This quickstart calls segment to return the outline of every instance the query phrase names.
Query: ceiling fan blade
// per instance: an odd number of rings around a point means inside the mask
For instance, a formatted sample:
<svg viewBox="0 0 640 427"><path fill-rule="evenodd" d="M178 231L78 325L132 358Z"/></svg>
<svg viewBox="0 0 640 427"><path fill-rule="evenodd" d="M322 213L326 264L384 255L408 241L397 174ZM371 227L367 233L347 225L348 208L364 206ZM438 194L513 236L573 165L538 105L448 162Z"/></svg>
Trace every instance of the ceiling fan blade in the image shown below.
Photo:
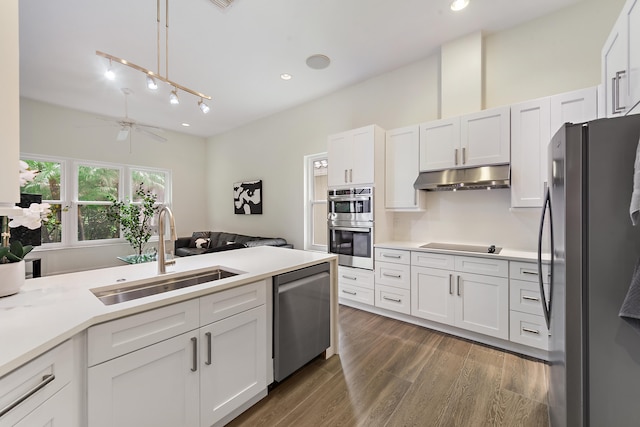
<svg viewBox="0 0 640 427"><path fill-rule="evenodd" d="M137 131L144 134L153 139L160 142L167 142L167 138L165 138L138 126L136 126L136 131Z"/></svg>
<svg viewBox="0 0 640 427"><path fill-rule="evenodd" d="M129 134L129 128L127 127L122 127L118 133L117 137L117 141L122 141L126 140Z"/></svg>
<svg viewBox="0 0 640 427"><path fill-rule="evenodd" d="M163 133L164 131L163 129L153 126L139 123L135 123L135 127L136 125L137 127L151 131Z"/></svg>

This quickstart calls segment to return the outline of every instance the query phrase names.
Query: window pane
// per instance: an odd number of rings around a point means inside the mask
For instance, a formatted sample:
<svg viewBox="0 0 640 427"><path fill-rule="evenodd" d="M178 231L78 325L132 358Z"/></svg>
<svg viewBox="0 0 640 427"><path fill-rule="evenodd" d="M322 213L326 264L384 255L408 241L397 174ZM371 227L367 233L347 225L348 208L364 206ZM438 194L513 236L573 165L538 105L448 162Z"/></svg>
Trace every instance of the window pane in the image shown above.
<svg viewBox="0 0 640 427"><path fill-rule="evenodd" d="M51 213L48 217L48 221L43 221L41 229L42 243L60 243L62 240L62 212L61 205L52 203L50 206Z"/></svg>
<svg viewBox="0 0 640 427"><path fill-rule="evenodd" d="M327 170L326 167L323 169L314 171L314 187L313 192L314 196L314 200L327 200L328 182Z"/></svg>
<svg viewBox="0 0 640 427"><path fill-rule="evenodd" d="M83 166L79 166L78 171L78 201L109 201L109 196L118 199L119 175L120 177L119 169L114 169L101 167Z"/></svg>
<svg viewBox="0 0 640 427"><path fill-rule="evenodd" d="M119 230L117 221L110 221L107 216L107 211L110 206L94 205L78 205L78 241L82 241L117 238L119 237Z"/></svg>
<svg viewBox="0 0 640 427"><path fill-rule="evenodd" d="M20 190L22 193L31 194L37 194L42 195L42 200L60 200L61 196L60 190L61 170L61 166L59 162L55 162L28 160L23 159L29 166L30 171L40 171L31 182L25 184Z"/></svg>
<svg viewBox="0 0 640 427"><path fill-rule="evenodd" d="M164 172L150 171L132 170L132 187L133 191L138 188L140 184L143 184L143 188L150 191L157 196L157 202L162 203L166 202L165 195L165 185L166 175ZM136 202L140 201L140 198L134 195L133 201Z"/></svg>
<svg viewBox="0 0 640 427"><path fill-rule="evenodd" d="M313 245L327 245L327 233L328 235L327 226L327 207L326 203L317 203L313 205Z"/></svg>

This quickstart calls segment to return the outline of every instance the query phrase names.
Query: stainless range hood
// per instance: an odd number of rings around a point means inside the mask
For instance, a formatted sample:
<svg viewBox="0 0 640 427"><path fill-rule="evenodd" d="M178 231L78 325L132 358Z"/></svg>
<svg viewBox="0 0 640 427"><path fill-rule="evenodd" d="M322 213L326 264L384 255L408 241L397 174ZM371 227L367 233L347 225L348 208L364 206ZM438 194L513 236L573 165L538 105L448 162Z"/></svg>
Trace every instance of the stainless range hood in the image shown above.
<svg viewBox="0 0 640 427"><path fill-rule="evenodd" d="M507 188L510 186L510 164L495 165L460 169L452 169L428 172L421 172L414 184L415 189L430 191L450 191L480 189Z"/></svg>

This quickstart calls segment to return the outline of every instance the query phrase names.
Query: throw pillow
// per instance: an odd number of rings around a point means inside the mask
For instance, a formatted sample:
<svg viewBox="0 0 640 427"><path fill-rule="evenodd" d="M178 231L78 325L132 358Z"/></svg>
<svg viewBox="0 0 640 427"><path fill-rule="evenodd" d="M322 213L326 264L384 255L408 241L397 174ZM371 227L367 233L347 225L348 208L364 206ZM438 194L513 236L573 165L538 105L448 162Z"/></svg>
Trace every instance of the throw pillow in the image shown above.
<svg viewBox="0 0 640 427"><path fill-rule="evenodd" d="M201 239L206 239L210 238L210 233L209 231L205 231L203 232L193 232L192 237L191 236L189 247L194 248L196 247L196 240Z"/></svg>
<svg viewBox="0 0 640 427"><path fill-rule="evenodd" d="M208 249L211 241L210 238L197 238L195 242L195 247L197 248L204 249Z"/></svg>

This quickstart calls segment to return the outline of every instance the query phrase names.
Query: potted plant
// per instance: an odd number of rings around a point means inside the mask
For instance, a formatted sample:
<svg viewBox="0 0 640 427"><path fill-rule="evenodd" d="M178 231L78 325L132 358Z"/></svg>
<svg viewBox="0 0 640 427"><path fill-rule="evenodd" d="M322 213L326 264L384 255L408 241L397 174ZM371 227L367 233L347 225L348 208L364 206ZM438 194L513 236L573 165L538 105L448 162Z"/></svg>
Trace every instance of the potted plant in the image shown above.
<svg viewBox="0 0 640 427"><path fill-rule="evenodd" d="M108 218L116 222L122 231L124 238L128 241L135 251L135 257L126 261L133 263L151 261L155 259L155 254L146 256L143 252L145 247L153 233L152 219L159 212L159 207L155 205L158 196L145 188L142 182L134 193L134 202L128 199L126 202L118 201L111 197L112 204L107 211Z"/></svg>

